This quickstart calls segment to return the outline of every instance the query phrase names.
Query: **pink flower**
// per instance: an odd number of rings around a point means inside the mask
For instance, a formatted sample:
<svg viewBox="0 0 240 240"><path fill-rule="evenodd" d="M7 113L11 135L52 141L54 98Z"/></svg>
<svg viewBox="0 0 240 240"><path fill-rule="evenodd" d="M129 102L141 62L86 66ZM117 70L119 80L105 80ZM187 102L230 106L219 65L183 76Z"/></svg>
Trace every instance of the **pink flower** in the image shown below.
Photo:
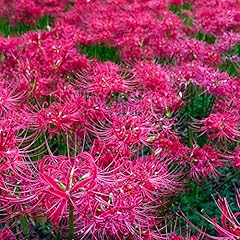
<svg viewBox="0 0 240 240"><path fill-rule="evenodd" d="M84 152L75 157L67 158L69 157L59 156L56 157L52 156L47 156L40 161L39 166L39 178L38 180L41 185L41 190L37 193L41 202L42 210L44 214L48 216L54 225L58 225L62 218L66 218L68 214L68 207L70 203L75 209L79 209L76 203L79 199L83 198L83 199L87 198L87 192L96 189L96 182L98 171L93 159L90 154Z"/></svg>
<svg viewBox="0 0 240 240"><path fill-rule="evenodd" d="M240 147L236 147L233 153L230 157L232 161L232 166L236 168L236 169L240 169Z"/></svg>
<svg viewBox="0 0 240 240"><path fill-rule="evenodd" d="M2 228L4 229L0 229L0 240L13 240L17 239L13 232L11 230L7 228Z"/></svg>
<svg viewBox="0 0 240 240"><path fill-rule="evenodd" d="M209 115L206 119L200 121L205 125L200 128L201 131L206 132L207 135L209 139L214 140L222 141L226 140L235 141L240 135L240 133L237 126L237 120L235 116L231 113L226 112L224 113L216 112L218 113L213 113Z"/></svg>
<svg viewBox="0 0 240 240"><path fill-rule="evenodd" d="M81 74L78 75L78 79L76 84L78 88L86 94L94 95L106 100L110 98L112 94L117 93L121 93L121 92L125 93L127 91L127 87L123 78L120 74L120 67L110 62L106 62L102 63L92 62L91 67L90 69L86 69L86 71Z"/></svg>
<svg viewBox="0 0 240 240"><path fill-rule="evenodd" d="M198 181L200 177L209 177L207 176L212 175L214 176L218 174L217 167L219 167L223 166L223 164L220 158L218 153L211 147L209 145L205 145L201 148L199 148L195 146L192 150L189 157L188 161L190 165L190 176L196 179Z"/></svg>

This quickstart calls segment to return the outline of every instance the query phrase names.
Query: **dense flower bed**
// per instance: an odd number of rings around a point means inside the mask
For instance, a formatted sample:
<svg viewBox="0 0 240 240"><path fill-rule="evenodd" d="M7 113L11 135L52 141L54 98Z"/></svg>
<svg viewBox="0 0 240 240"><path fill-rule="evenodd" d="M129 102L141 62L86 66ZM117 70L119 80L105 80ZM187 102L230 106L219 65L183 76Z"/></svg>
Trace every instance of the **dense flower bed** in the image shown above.
<svg viewBox="0 0 240 240"><path fill-rule="evenodd" d="M240 225L238 219L240 211L233 213L226 199L220 196L216 203L222 214L221 222L206 215L202 216L206 223L215 227L215 235L207 232L203 226L198 226L189 221L183 212L176 214L185 220L185 226L179 226L170 210L176 196L182 192L190 181L199 183L204 179L212 179L222 175L222 170L235 171L239 177L240 163L240 76L240 49L240 2L236 0L185 0L87 0L63 1L45 0L10 1L0 0L0 14L3 22L13 29L12 36L0 38L0 228L0 239L34 239L33 229L38 225L52 224L48 239L166 239L170 240L221 239L240 239ZM22 35L13 34L19 23L29 27L46 16L51 20L44 30L29 31ZM94 51L102 50L99 58L92 58ZM236 186L236 199L240 210L240 196ZM187 229L192 226L192 232Z"/></svg>

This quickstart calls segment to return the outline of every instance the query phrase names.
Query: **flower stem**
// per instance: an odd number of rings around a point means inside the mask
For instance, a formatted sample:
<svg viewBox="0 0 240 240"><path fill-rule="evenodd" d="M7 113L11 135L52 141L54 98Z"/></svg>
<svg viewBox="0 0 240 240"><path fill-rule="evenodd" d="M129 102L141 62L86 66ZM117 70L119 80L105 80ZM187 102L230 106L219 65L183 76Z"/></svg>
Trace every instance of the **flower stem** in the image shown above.
<svg viewBox="0 0 240 240"><path fill-rule="evenodd" d="M56 231L55 229L55 240L60 240L60 232L58 228Z"/></svg>
<svg viewBox="0 0 240 240"><path fill-rule="evenodd" d="M69 240L73 240L74 238L74 208L70 202L69 207Z"/></svg>
<svg viewBox="0 0 240 240"><path fill-rule="evenodd" d="M194 109L194 89L192 83L190 83L188 87L188 104L187 108L188 116L188 145L191 149L192 147L194 142L193 138L194 138L193 130L190 123L192 121L191 116L192 118L194 111L193 113Z"/></svg>

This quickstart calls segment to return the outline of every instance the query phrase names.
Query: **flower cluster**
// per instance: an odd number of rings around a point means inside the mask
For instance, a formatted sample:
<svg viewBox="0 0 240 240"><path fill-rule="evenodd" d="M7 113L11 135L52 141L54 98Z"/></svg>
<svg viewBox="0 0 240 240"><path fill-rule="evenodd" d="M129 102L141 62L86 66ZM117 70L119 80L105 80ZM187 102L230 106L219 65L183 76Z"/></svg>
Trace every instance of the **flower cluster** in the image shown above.
<svg viewBox="0 0 240 240"><path fill-rule="evenodd" d="M0 15L14 27L19 21L33 25L40 17L51 15L55 22L45 30L39 30L18 36L0 37L0 228L0 239L10 239L23 238L24 233L18 230L22 220L31 228L32 224L43 219L51 222L57 237L73 239L92 239L185 240L205 239L201 235L181 234L176 230L168 231L167 214L173 197L184 189L185 183L218 176L220 169L227 166L240 170L239 152L240 124L239 68L233 73L222 70L233 47L240 42L240 6L237 0L220 1L138 0L82 0L76 1L33 0L29 1L0 1ZM238 239L240 235L237 219L239 214L233 214L225 200L221 199L217 204L223 213L221 226L214 220L208 220L225 239ZM105 46L106 50L114 48L119 56L119 64L109 60L90 59L83 50L93 46ZM239 66L239 59L235 57L234 66Z"/></svg>

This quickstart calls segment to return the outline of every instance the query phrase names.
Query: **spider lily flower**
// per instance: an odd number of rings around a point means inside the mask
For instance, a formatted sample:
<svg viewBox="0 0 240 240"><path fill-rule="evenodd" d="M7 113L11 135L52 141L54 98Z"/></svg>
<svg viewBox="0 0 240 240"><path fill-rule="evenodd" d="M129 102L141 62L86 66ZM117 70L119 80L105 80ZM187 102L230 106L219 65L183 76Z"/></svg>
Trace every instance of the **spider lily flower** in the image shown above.
<svg viewBox="0 0 240 240"><path fill-rule="evenodd" d="M133 73L133 80L131 77L129 84L135 84L135 88L138 87L143 87L147 89L153 90L162 89L164 92L168 88L170 84L169 82L169 78L166 72L160 66L155 64L152 62L148 62L141 61L136 64L135 64L134 68L129 71Z"/></svg>
<svg viewBox="0 0 240 240"><path fill-rule="evenodd" d="M37 19L47 14L57 16L59 16L62 11L64 10L66 2L68 2L66 0L56 1L51 1L50 5L48 1L38 2L31 0L26 4L24 3L26 2L19 2L14 0L10 3L3 3L3 9L1 9L1 15L8 18L8 19L13 25L20 21L22 21L26 24L31 24L35 23ZM12 17L12 12L13 12L17 13L13 16Z"/></svg>
<svg viewBox="0 0 240 240"><path fill-rule="evenodd" d="M8 161L2 162L1 161L0 168L1 175L0 180L0 212L1 218L0 222L8 223L12 223L16 224L18 219L22 216L28 216L32 214L34 215L38 209L37 191L41 189L36 181L37 173L32 169L32 165L21 158L18 157L14 159L9 159Z"/></svg>
<svg viewBox="0 0 240 240"><path fill-rule="evenodd" d="M154 156L146 156L144 157L138 158L132 162L126 163L124 166L123 176L127 179L129 191L132 189L139 188L143 195L148 198L152 199L156 198L153 196L166 196L174 192L177 188L181 189L178 180L181 176L179 173L169 170L167 165L164 161L164 159L161 160Z"/></svg>
<svg viewBox="0 0 240 240"><path fill-rule="evenodd" d="M204 33L213 35L220 38L223 34L231 33L231 29L238 28L239 24L237 20L237 17L239 13L238 3L235 1L224 1L222 0L217 2L213 1L198 1L194 2L193 7L193 11L195 16L196 22L196 30L201 29Z"/></svg>
<svg viewBox="0 0 240 240"><path fill-rule="evenodd" d="M235 151L226 151L223 155L222 153L222 158L227 160L234 168L239 169L240 169L240 147L237 146L234 150Z"/></svg>
<svg viewBox="0 0 240 240"><path fill-rule="evenodd" d="M127 91L127 87L122 76L120 74L120 67L110 62L99 63L97 62L93 62L91 68L92 69L88 69L77 75L78 78L76 83L74 84L82 91L86 94L96 95L96 96L106 100L110 98L112 94L117 93L121 93L121 92L125 93Z"/></svg>
<svg viewBox="0 0 240 240"><path fill-rule="evenodd" d="M0 115L5 114L10 111L16 110L16 109L20 108L20 105L26 100L27 92L25 91L18 91L19 83L19 82L12 81L6 82L8 81L0 81Z"/></svg>
<svg viewBox="0 0 240 240"><path fill-rule="evenodd" d="M164 221L172 199L189 177L197 180L218 174L218 167L222 167L226 159L231 161L233 167L239 168L239 148L230 154L222 147L229 143L234 147L239 138L239 79L223 71L229 50L235 54L239 49L235 46L239 41L239 0L233 0L105 0L58 0L43 0L15 1L0 0L0 15L5 16L11 25L22 19L26 23L32 23L45 14L56 16L53 27L48 22L46 30L32 31L19 36L0 37L0 224L6 226L2 232L9 228L18 231L20 216L26 217L29 224L39 218L49 219L54 230L60 230L60 238L64 238L67 231L77 239L162 240L203 238L177 230L161 233L167 227ZM219 200L218 204L223 213L222 222L210 220L224 239L237 239L239 214L233 214L225 201ZM210 93L215 106L204 120L197 106L201 104L198 96L193 96L196 88L201 89L203 94ZM200 114L200 120L192 121L195 128L194 137L205 133L208 145L185 147L187 142L192 142L188 116ZM89 54L102 49L104 54L116 50L122 64L115 64L100 54L99 60L90 60L78 51ZM52 153L64 152L66 148L67 154L56 156ZM220 153L212 147L216 145L225 153ZM229 73L238 73L238 69L230 69ZM204 94L202 108L207 102ZM236 60L231 67L238 67ZM47 139L51 139L50 147Z"/></svg>
<svg viewBox="0 0 240 240"><path fill-rule="evenodd" d="M0 230L0 239L3 240L9 240L7 239L11 240L15 240L17 239L13 232L8 228L6 227L1 229Z"/></svg>
<svg viewBox="0 0 240 240"><path fill-rule="evenodd" d="M169 240L197 240L202 239L196 236L194 236L186 237L186 238L181 235L173 234L168 238L166 239Z"/></svg>
<svg viewBox="0 0 240 240"><path fill-rule="evenodd" d="M155 150L155 154L159 155L167 155L169 159L173 159L177 161L176 162L180 161L180 158L184 156L185 156L187 150L185 146L180 142L180 138L172 131L169 129L163 129L153 141L153 149Z"/></svg>
<svg viewBox="0 0 240 240"><path fill-rule="evenodd" d="M83 217L83 229L81 235L86 237L89 233L97 239L98 238L108 237L110 236L120 240L121 239L132 237L138 239L144 229L148 229L153 227L155 223L153 216L150 209L146 210L143 206L142 199L137 192L130 194L124 191L118 192L113 191L112 193L106 194L106 189L103 196L99 195L97 199L91 203L94 205L90 205L89 210L92 209L87 216ZM103 198L105 194L109 196L106 201Z"/></svg>
<svg viewBox="0 0 240 240"><path fill-rule="evenodd" d="M237 125L237 120L235 116L230 113L224 113L216 112L218 113L213 113L208 116L208 117L204 119L199 121L199 125L200 124L204 125L199 127L199 131L203 131L202 132L207 134L208 138L212 140L216 140L221 142L225 140L230 141L237 141L238 137L240 136L240 132Z"/></svg>
<svg viewBox="0 0 240 240"><path fill-rule="evenodd" d="M125 115L122 113L118 115L116 114L105 119L108 121L100 123L96 122L96 124L91 127L91 131L102 141L103 141L107 144L119 144L123 150L127 148L135 146L141 143L147 145L147 138L150 132L154 132L154 127L152 127L149 117L140 115L133 115L129 112Z"/></svg>
<svg viewBox="0 0 240 240"><path fill-rule="evenodd" d="M240 147L238 147L234 150L233 157L233 163L232 164L235 168L240 169Z"/></svg>
<svg viewBox="0 0 240 240"><path fill-rule="evenodd" d="M99 168L105 168L112 169L116 168L122 164L123 164L124 160L127 159L131 159L134 155L134 151L130 148L125 149L127 151L122 151L123 149L118 143L110 143L108 144L103 141L98 140L100 139L95 139L92 146L91 151L91 155L95 157L97 164Z"/></svg>
<svg viewBox="0 0 240 240"><path fill-rule="evenodd" d="M213 148L208 145L205 145L201 148L200 148L196 146L191 150L190 149L190 154L187 160L190 166L190 176L196 179L197 181L201 177L215 176L219 174L218 173L217 167L219 167L223 166L223 163L219 155Z"/></svg>
<svg viewBox="0 0 240 240"><path fill-rule="evenodd" d="M93 159L90 154L84 152L77 155L79 156L68 158L69 157L59 156L56 157L52 156L47 156L42 159L39 164L39 178L38 180L42 187L42 191L38 192L40 199L42 199L42 205L45 215L49 216L50 219L55 226L58 225L62 218L66 218L68 214L68 207L70 203L76 209L76 199L81 198L84 193L92 190L95 188L98 171Z"/></svg>
<svg viewBox="0 0 240 240"><path fill-rule="evenodd" d="M240 224L237 218L240 214L240 212L234 213L231 210L226 198L221 198L216 201L217 205L220 210L222 215L221 218L221 225L218 224L217 219L213 219L212 222L213 225L220 236L228 237L230 239L238 239L240 236Z"/></svg>
<svg viewBox="0 0 240 240"><path fill-rule="evenodd" d="M83 112L84 110L84 102L86 106L86 102L82 99L82 101L79 99L74 102L70 103L52 103L48 108L44 108L39 111L37 115L38 119L38 123L43 132L44 131L48 130L49 133L53 135L56 132L61 130L61 131L65 132L74 128L74 125L79 125L77 124L84 126L84 122L81 122L82 119L80 113L80 108ZM78 105L81 101L82 105L80 106Z"/></svg>
<svg viewBox="0 0 240 240"><path fill-rule="evenodd" d="M129 181L124 177L120 175L121 170L118 174L114 173L116 179L110 184L105 183L102 187L96 188L92 195L89 195L88 202L80 201L75 204L82 206L78 211L80 215L76 223L81 226L79 233L82 239L93 236L92 237L97 239L102 238L113 237L116 239L132 238L137 239L141 239L146 236L146 232L150 229L153 229L156 224L156 220L154 217L157 211L157 207L152 205L151 200L148 200L143 197L141 189Z"/></svg>

